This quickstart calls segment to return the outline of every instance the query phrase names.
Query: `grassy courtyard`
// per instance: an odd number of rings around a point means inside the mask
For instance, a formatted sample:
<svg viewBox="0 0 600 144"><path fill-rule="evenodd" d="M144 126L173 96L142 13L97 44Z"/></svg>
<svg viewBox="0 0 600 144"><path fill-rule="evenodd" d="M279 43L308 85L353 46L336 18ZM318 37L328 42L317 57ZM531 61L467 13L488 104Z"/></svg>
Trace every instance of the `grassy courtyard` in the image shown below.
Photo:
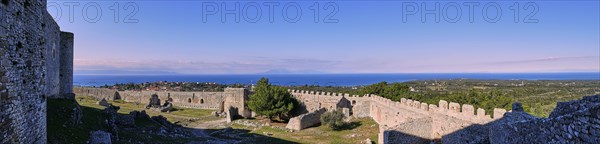
<svg viewBox="0 0 600 144"><path fill-rule="evenodd" d="M116 101L108 101L110 104L121 107L120 108L117 113L124 114L128 114L132 111L136 110L137 111L145 110L149 116L156 116L161 115L167 118L171 122L177 124L184 125L182 126L187 126L196 122L201 122L212 121L221 119L210 114L215 110L196 109L186 108L174 106L174 110L168 113L163 113L155 111L145 109L145 104L138 104L134 103L126 102L122 100L118 100ZM91 97L85 96L77 96L76 99L81 106L85 107L89 107L99 109L104 109L104 107L95 103L98 101Z"/></svg>
<svg viewBox="0 0 600 144"><path fill-rule="evenodd" d="M281 123L276 123L271 126L267 126L257 127L247 126L235 123L231 124L231 128L249 130L251 133L269 136L270 137L287 141L299 143L307 143L314 144L318 143L329 144L329 143L336 144L350 143L354 144L363 142L369 137L373 142L377 142L377 138L379 131L378 124L371 119L367 118L362 118L358 119L350 120L350 126L341 130L333 130L325 125L316 126L299 131L290 132L290 131L285 129L285 124ZM251 142L258 143L273 142L271 139L257 139ZM260 121L258 120L247 120L250 121Z"/></svg>
<svg viewBox="0 0 600 144"><path fill-rule="evenodd" d="M378 126L373 120L367 118L361 119L352 119L348 127L341 130L334 130L324 125L308 128L304 130L292 132L285 128L286 123L272 123L268 126L263 126L267 121L263 119L240 119L232 123L225 123L222 118L216 117L211 114L214 110L191 109L187 108L175 107L174 111L167 113L154 111L145 109L143 104L138 104L121 101L107 101L110 103L121 108L118 111L119 114L128 114L132 111L137 111L146 110L147 114L151 116L161 115L174 124L178 124L191 131L195 129L200 125L210 125L203 130L210 135L210 138L197 137L181 138L174 138L126 130L120 130L119 134L120 142L135 141L152 143L166 140L171 143L205 142L209 139L227 139L245 143L351 143L360 143L369 138L374 142L377 142ZM49 110L48 121L48 127L50 143L85 143L89 138L89 132L93 130L103 130L107 132L108 128L104 121L107 117L101 112L104 107L95 103L98 101L91 97L83 96L77 96L76 101L80 104L83 114L83 125L76 127L66 127L62 124L68 119L60 114L75 106L72 101L62 100L49 100L48 105ZM136 120L135 122L138 127L161 127L152 120ZM225 130L223 129L230 126L232 131L227 131L222 134L211 134L209 133ZM242 122L257 123L261 126L250 126L239 124ZM233 138L229 136L231 133L238 136Z"/></svg>

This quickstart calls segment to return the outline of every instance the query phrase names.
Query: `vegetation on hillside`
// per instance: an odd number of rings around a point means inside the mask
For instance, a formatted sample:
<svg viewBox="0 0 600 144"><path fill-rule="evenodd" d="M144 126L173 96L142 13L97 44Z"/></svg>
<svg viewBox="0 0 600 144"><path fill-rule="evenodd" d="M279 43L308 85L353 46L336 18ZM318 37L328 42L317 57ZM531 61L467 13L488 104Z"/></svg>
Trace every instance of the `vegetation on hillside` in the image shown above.
<svg viewBox="0 0 600 144"><path fill-rule="evenodd" d="M274 86L269 83L268 79L264 78L261 78L254 89L254 94L249 96L248 107L259 115L264 116L272 120L276 117L280 119L284 119L288 118L291 111L298 105L295 99L294 100L290 94L285 87Z"/></svg>
<svg viewBox="0 0 600 144"><path fill-rule="evenodd" d="M156 82L134 83L121 83L113 85L109 85L99 86L102 88L108 88L117 90L121 91L128 90L154 90L158 91L162 90L177 91L200 91L213 92L224 91L225 88L230 87L237 88L241 88L245 86L241 84L229 84L229 85L210 82L173 82L159 81L161 82Z"/></svg>

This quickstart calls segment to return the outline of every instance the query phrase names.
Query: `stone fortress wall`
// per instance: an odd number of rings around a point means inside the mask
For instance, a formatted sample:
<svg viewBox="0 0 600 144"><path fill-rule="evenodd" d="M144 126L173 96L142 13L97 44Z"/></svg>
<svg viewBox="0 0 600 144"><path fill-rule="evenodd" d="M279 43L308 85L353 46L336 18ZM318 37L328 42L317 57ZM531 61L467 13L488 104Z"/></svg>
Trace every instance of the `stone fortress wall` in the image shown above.
<svg viewBox="0 0 600 144"><path fill-rule="evenodd" d="M288 90L294 98L300 102L300 112L297 116L290 119L286 127L293 130L300 130L320 124L320 115L327 111L336 110L342 110L345 115L358 118L371 118L380 125L378 143L428 143L434 141L445 143L496 143L511 142L516 143L530 141L548 143L546 142L563 143L568 141L583 142L600 141L600 95L587 97L579 101L564 103L560 103L548 119L540 119L525 113L519 104L513 104L513 110L495 109L492 114L486 114L484 109L475 109L472 105L449 102L442 100L436 105L403 98L397 102L375 95L366 95L362 96L336 93L293 90ZM158 94L161 100L172 99L174 106L203 109L220 109L231 114L239 115L245 117L253 117L252 113L245 105L248 93L245 89L226 88L224 92L184 92L152 91L118 91L109 89L97 88L76 87L73 91L79 95L93 96L98 99L103 99L113 100L120 99L130 102L146 104L152 94Z"/></svg>
<svg viewBox="0 0 600 144"><path fill-rule="evenodd" d="M85 96L91 96L99 100L103 99L110 100L122 100L129 102L143 104L148 104L151 95L156 94L163 103L166 100L170 100L173 104L175 106L190 108L219 110L220 111L225 111L231 108L237 113L233 115L239 115L243 117L250 117L251 113L245 105L248 93L248 91L242 88L227 88L222 92L187 92L165 91L120 91L104 88L76 87L73 90L76 95Z"/></svg>
<svg viewBox="0 0 600 144"><path fill-rule="evenodd" d="M294 97L299 100L307 112L297 117L292 118L288 124L288 128L295 129L302 129L317 124L319 117L314 115L324 113L319 110L329 110L342 109L347 116L358 117L370 117L380 125L379 143L429 143L433 141L438 141L444 143L565 143L569 142L580 143L592 143L600 141L600 95L583 97L583 99L569 102L560 102L549 118L538 118L523 111L520 103L513 104L513 109L508 112L504 109L494 109L492 114L486 114L484 109L475 109L472 105L449 102L442 100L437 105L424 103L418 101L402 98L399 103L376 95L365 95L361 97L354 95L335 93L294 90L289 90Z"/></svg>
<svg viewBox="0 0 600 144"><path fill-rule="evenodd" d="M473 127L470 129L464 129L468 127L487 124L502 117L506 110L502 109L494 109L493 119L490 115L485 115L485 110L478 108L476 114L473 105L465 104L461 105L457 103L441 100L438 105L424 103L408 99L403 99L399 102L395 102L385 98L371 95L370 98L373 103L371 110L371 116L380 126L380 142L384 143L411 140L415 142L426 142L432 140L440 140L445 143L462 143L470 141L480 141L488 138L488 131L486 127ZM459 131L465 133L470 133L463 136L449 135ZM391 136L395 130L403 133L400 135ZM414 139L415 136L423 139Z"/></svg>
<svg viewBox="0 0 600 144"><path fill-rule="evenodd" d="M363 96L335 93L294 90L289 90L294 98L298 99L306 110L310 114L321 109L330 110L349 108L348 116L359 117L370 117L381 126L380 142L385 143L391 142L386 131L400 131L410 136L396 136L395 138L404 140L416 136L427 140L440 139L444 136L472 125L483 125L501 117L507 111L503 109L494 109L493 119L490 115L486 115L484 110L480 108L476 111L472 105L465 104L461 105L457 103L441 100L438 105L424 103L404 98L399 102L395 102L385 98L375 95L367 95ZM318 124L319 120L307 120L302 114L301 117L305 121L300 121L293 117L287 127L294 128L304 128L308 125L314 125ZM462 139L462 137L445 137L445 141L456 141ZM481 127L480 129L473 129L473 131L482 131ZM487 136L487 131L481 136L483 137ZM414 141L417 142L426 142L424 141ZM312 117L317 119L320 117Z"/></svg>
<svg viewBox="0 0 600 144"><path fill-rule="evenodd" d="M58 25L46 9L46 0L35 1L31 0L1 0L0 5L0 137L0 143L46 143L47 136L46 129L46 98L72 98L70 87L72 87L73 34L61 31Z"/></svg>

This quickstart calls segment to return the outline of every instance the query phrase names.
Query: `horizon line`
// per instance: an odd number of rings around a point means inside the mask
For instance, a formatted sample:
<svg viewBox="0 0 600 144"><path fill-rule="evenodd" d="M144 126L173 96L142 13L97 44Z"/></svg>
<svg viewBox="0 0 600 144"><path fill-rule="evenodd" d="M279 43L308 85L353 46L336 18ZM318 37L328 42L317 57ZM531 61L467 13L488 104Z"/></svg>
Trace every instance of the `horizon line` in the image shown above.
<svg viewBox="0 0 600 144"><path fill-rule="evenodd" d="M74 75L79 75L83 76L90 75L123 76L134 76L153 75L160 76L193 75L329 75L360 74L554 74L577 73L600 73L600 71L544 71L537 72L401 72L395 73L397 72L389 73L200 73L196 74L188 73L181 73L159 74L80 74L74 73Z"/></svg>

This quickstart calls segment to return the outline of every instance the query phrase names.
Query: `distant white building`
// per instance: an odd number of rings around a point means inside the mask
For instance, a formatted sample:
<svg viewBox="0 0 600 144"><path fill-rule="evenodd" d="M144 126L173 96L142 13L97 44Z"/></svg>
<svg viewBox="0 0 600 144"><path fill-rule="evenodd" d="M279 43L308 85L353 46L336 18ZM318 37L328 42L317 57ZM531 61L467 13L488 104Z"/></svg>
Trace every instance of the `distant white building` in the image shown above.
<svg viewBox="0 0 600 144"><path fill-rule="evenodd" d="M416 92L416 89L411 86L410 88L409 86L410 91L412 92Z"/></svg>

